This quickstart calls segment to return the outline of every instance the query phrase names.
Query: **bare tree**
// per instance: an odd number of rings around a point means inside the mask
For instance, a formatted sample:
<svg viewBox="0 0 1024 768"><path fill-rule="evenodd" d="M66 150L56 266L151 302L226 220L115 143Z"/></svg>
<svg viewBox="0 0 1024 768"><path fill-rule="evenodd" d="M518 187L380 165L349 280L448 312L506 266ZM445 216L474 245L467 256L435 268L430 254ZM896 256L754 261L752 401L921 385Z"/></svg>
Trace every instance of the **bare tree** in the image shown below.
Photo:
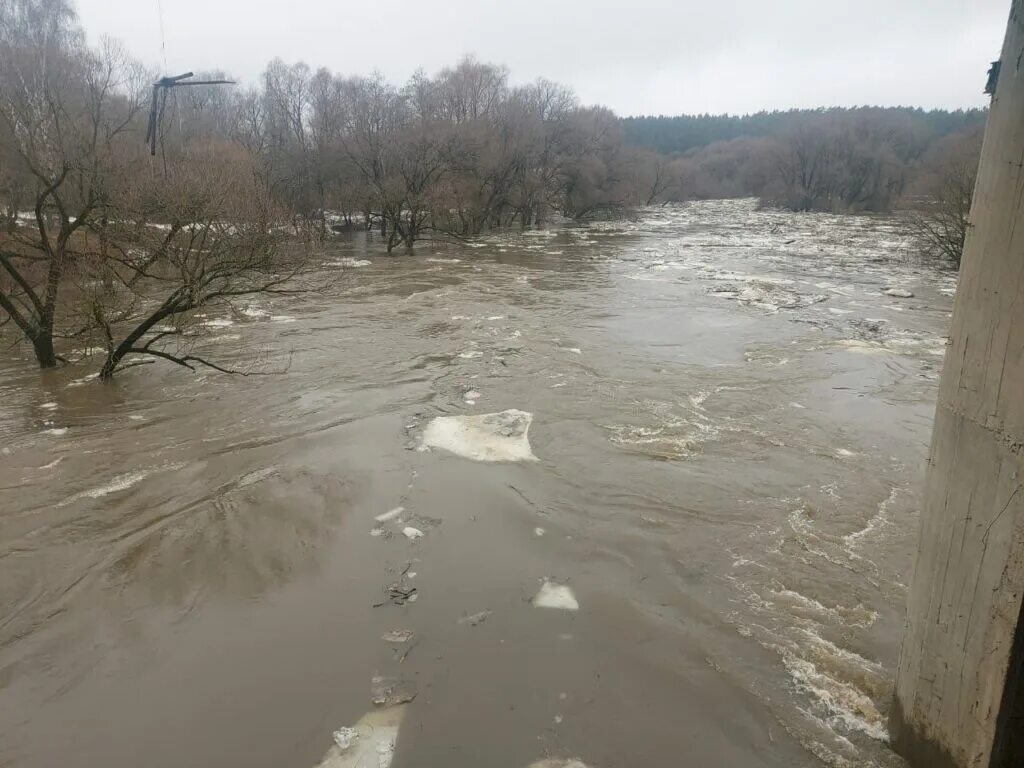
<svg viewBox="0 0 1024 768"><path fill-rule="evenodd" d="M201 336L194 321L197 310L230 309L236 301L260 294L294 293L300 289L296 281L308 266L309 239L297 243L281 231L282 211L272 200L270 190L256 169L256 159L241 146L212 143L184 153L171 164L168 173L140 185L123 203L116 249L108 258L116 263L117 286L92 295L91 318L106 351L100 377L106 379L143 358L159 358L190 368L201 365L227 372L235 372L192 352L192 346Z"/></svg>
<svg viewBox="0 0 1024 768"><path fill-rule="evenodd" d="M85 46L66 3L55 0L0 0L0 116L10 147L28 182L27 202L32 206L33 224L28 228L12 227L0 246L0 263L5 281L0 283L0 306L33 346L40 367L54 367L58 360L53 343L61 283L80 257L83 233L105 216L111 185L125 156L122 145L141 105L140 72L115 45L107 44L95 53Z"/></svg>
<svg viewBox="0 0 1024 768"><path fill-rule="evenodd" d="M922 192L926 197L921 208L910 215L910 228L926 256L945 260L959 268L965 242L970 226L970 212L980 154L981 130L966 134L954 135L936 147L926 162L929 168Z"/></svg>

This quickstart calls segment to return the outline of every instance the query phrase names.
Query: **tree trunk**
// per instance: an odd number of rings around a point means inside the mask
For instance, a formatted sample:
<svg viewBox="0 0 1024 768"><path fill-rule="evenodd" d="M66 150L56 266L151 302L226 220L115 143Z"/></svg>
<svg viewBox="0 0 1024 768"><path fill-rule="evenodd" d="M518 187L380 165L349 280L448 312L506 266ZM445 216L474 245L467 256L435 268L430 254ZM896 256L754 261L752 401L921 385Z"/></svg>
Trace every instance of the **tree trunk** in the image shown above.
<svg viewBox="0 0 1024 768"><path fill-rule="evenodd" d="M32 340L34 351L41 369L52 368L57 366L57 359L54 351L52 333L50 329L43 328L39 330Z"/></svg>

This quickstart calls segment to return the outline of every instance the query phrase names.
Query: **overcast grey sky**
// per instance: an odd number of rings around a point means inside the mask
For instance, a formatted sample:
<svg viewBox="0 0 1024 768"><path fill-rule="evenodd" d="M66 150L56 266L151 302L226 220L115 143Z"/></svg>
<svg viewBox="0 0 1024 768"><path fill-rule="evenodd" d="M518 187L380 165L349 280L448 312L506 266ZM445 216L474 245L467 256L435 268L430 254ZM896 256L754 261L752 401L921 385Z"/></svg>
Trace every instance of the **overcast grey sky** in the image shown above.
<svg viewBox="0 0 1024 768"><path fill-rule="evenodd" d="M870 104L957 108L985 104L982 92L988 62L998 57L1011 0L513 0L168 0L76 0L89 36L109 35L120 39L146 64L161 65L160 7L161 3L169 72L219 68L253 82L273 56L345 73L379 72L401 83L419 66L431 73L467 54L509 66L514 83L542 76L573 86L584 102L605 104L621 115L693 112L745 112L778 108Z"/></svg>

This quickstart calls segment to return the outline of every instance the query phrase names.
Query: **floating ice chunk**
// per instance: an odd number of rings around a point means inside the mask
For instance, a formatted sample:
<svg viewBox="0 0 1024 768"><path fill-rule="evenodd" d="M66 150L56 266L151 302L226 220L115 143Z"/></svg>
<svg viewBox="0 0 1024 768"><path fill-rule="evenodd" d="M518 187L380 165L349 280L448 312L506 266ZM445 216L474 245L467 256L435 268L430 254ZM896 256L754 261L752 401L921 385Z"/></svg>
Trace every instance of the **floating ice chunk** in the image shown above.
<svg viewBox="0 0 1024 768"><path fill-rule="evenodd" d="M408 703L415 699L417 692L415 684L410 681L397 678L374 676L371 682L371 698L374 705L386 707Z"/></svg>
<svg viewBox="0 0 1024 768"><path fill-rule="evenodd" d="M572 354L581 355L582 353L580 348L571 347L569 348L562 348L563 350L568 352Z"/></svg>
<svg viewBox="0 0 1024 768"><path fill-rule="evenodd" d="M68 428L52 428L44 430L44 434L47 434L55 436L63 436L68 432Z"/></svg>
<svg viewBox="0 0 1024 768"><path fill-rule="evenodd" d="M443 449L462 457L478 461L490 462L511 461L535 461L536 457L529 446L528 433L532 420L532 413L511 409L503 412L470 416L439 417L432 420L424 432L422 440L424 447Z"/></svg>
<svg viewBox="0 0 1024 768"><path fill-rule="evenodd" d="M390 768L392 762L401 724L405 713L405 706L397 706L387 709L374 711L365 715L352 727L340 728L333 733L334 744L316 768Z"/></svg>
<svg viewBox="0 0 1024 768"><path fill-rule="evenodd" d="M546 532L544 528L540 527L536 527L534 530L534 535L537 537L542 537L544 536Z"/></svg>
<svg viewBox="0 0 1024 768"><path fill-rule="evenodd" d="M548 758L531 764L528 768L588 768L588 766L578 759L552 759Z"/></svg>
<svg viewBox="0 0 1024 768"><path fill-rule="evenodd" d="M46 410L54 410L58 408L58 403L54 402L49 402L40 405L39 407Z"/></svg>
<svg viewBox="0 0 1024 768"><path fill-rule="evenodd" d="M898 298L911 298L915 295L910 291L900 288L889 288L883 291L885 295Z"/></svg>
<svg viewBox="0 0 1024 768"><path fill-rule="evenodd" d="M386 512L378 515L374 518L377 522L382 523L390 521L400 516L405 512L405 508L403 506L399 506Z"/></svg>
<svg viewBox="0 0 1024 768"><path fill-rule="evenodd" d="M128 418L133 421L144 421L145 417L141 415L137 414L131 414Z"/></svg>
<svg viewBox="0 0 1024 768"><path fill-rule="evenodd" d="M423 531L412 526L408 526L403 529L402 533L409 539L413 541L423 537L425 535Z"/></svg>
<svg viewBox="0 0 1024 768"><path fill-rule="evenodd" d="M464 395L464 399L468 400L476 400L481 397L481 393L475 390L468 390Z"/></svg>
<svg viewBox="0 0 1024 768"><path fill-rule="evenodd" d="M536 607L576 611L580 607L570 587L549 581L545 581L537 594L533 599L532 604Z"/></svg>
<svg viewBox="0 0 1024 768"><path fill-rule="evenodd" d="M856 453L847 449L842 448L838 448L835 452L838 456L843 457L852 457L857 455Z"/></svg>
<svg viewBox="0 0 1024 768"><path fill-rule="evenodd" d="M395 643L404 643L409 641L415 634L410 630L399 629L401 630L392 630L385 633L381 639L386 642Z"/></svg>
<svg viewBox="0 0 1024 768"><path fill-rule="evenodd" d="M332 736L337 747L344 752L351 748L355 742L359 739L359 733L357 729L350 727L342 727L335 731Z"/></svg>
<svg viewBox="0 0 1024 768"><path fill-rule="evenodd" d="M489 610L485 610L474 614L460 618L457 622L461 625L477 626L485 621L493 613Z"/></svg>

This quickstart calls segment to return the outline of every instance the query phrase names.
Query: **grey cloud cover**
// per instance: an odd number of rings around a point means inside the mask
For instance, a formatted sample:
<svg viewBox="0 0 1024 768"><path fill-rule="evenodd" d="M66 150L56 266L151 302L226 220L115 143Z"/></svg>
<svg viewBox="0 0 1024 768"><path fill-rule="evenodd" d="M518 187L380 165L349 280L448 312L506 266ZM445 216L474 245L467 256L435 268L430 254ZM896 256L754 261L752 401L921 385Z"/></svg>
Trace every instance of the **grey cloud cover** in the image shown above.
<svg viewBox="0 0 1024 768"><path fill-rule="evenodd" d="M273 56L351 74L378 70L392 80L403 81L419 66L431 73L467 54L509 66L514 83L545 77L573 86L585 102L606 104L620 114L700 112L744 112L776 108L871 104L956 108L982 105L985 68L999 53L1010 0L784 0L636 0L630 3L601 0L525 0L509 3L457 0L356 2L323 0L78 0L79 11L90 36L116 36L149 65L161 64L160 6L162 2L168 70L223 69L252 82Z"/></svg>

